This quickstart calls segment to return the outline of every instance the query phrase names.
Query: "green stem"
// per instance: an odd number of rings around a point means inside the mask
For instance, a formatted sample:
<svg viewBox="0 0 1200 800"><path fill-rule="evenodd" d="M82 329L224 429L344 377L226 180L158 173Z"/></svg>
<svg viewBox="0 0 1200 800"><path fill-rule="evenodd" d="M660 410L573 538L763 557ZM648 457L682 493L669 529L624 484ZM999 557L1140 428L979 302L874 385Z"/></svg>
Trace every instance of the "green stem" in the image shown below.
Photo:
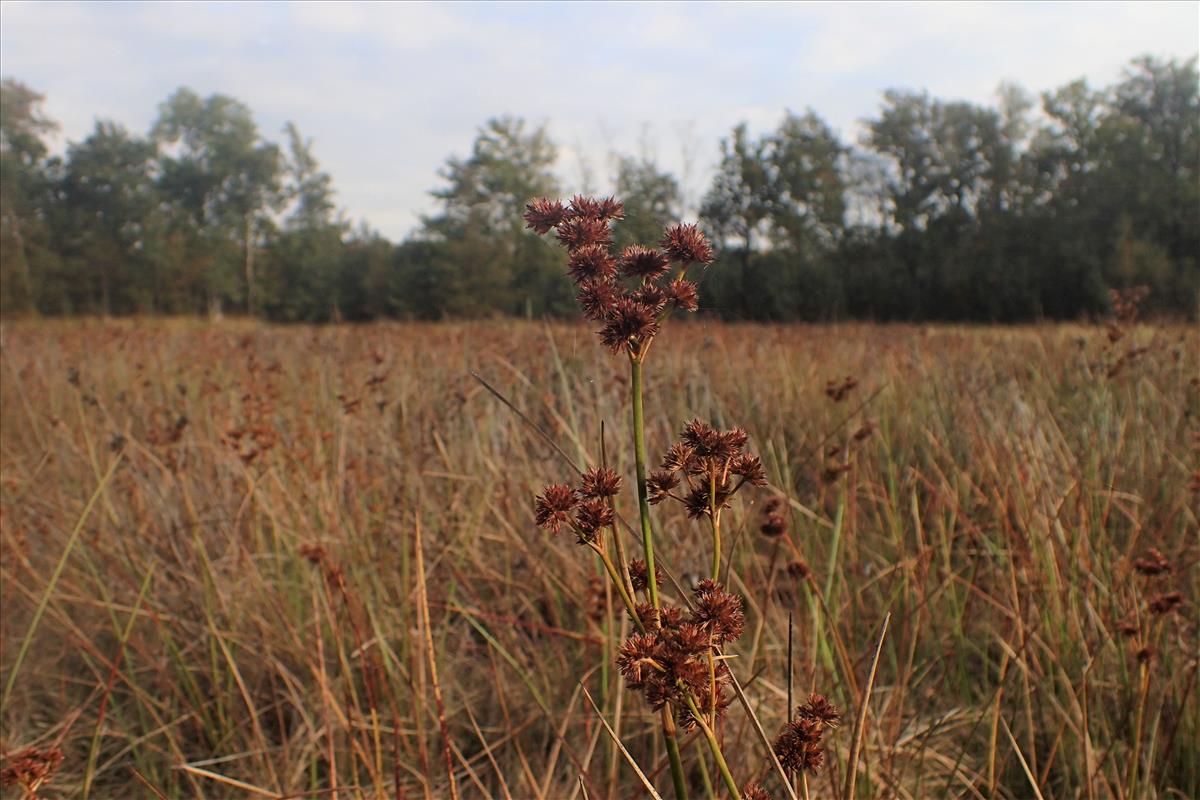
<svg viewBox="0 0 1200 800"><path fill-rule="evenodd" d="M695 742L699 756L695 762L699 770L706 797L710 800L716 800L717 796L710 777L703 745L697 738Z"/></svg>
<svg viewBox="0 0 1200 800"><path fill-rule="evenodd" d="M1140 690L1134 732L1134 748L1129 770L1127 796L1131 798L1135 797L1142 744L1142 731L1144 715L1149 687L1149 667L1147 663L1139 664Z"/></svg>
<svg viewBox="0 0 1200 800"><path fill-rule="evenodd" d="M635 604L611 559L605 550L593 543L588 544L599 557L609 575L611 582L617 589L626 608L641 632L645 633L646 631L636 612Z"/></svg>
<svg viewBox="0 0 1200 800"><path fill-rule="evenodd" d="M727 790L735 800L741 796L738 786L732 775L713 730L706 722L703 715L690 694L684 694L684 700L705 737Z"/></svg>
<svg viewBox="0 0 1200 800"><path fill-rule="evenodd" d="M674 790L677 800L687 800L688 796L687 784L682 764L675 725L670 704L664 706L661 713L664 737L669 760Z"/></svg>
<svg viewBox="0 0 1200 800"><path fill-rule="evenodd" d="M711 581L719 582L720 572L721 550L720 525L720 516L716 499L716 478L715 473L710 473L709 480L709 487L710 519L712 528L713 544Z"/></svg>
<svg viewBox="0 0 1200 800"><path fill-rule="evenodd" d="M648 594L652 605L656 610L660 608L653 548L653 532L651 523L646 478L646 454L641 362L644 351L637 356L631 356L631 387L636 479L638 495L640 520L647 571ZM688 792L675 731L675 726L669 706L664 706L662 717L663 734L670 764L675 793L677 800L687 800Z"/></svg>
<svg viewBox="0 0 1200 800"><path fill-rule="evenodd" d="M647 569L649 598L654 608L659 610L660 604L655 578L656 574L653 546L653 533L651 524L646 477L646 451L644 429L644 415L642 393L642 362L636 357L631 357L631 384L636 476L641 529Z"/></svg>

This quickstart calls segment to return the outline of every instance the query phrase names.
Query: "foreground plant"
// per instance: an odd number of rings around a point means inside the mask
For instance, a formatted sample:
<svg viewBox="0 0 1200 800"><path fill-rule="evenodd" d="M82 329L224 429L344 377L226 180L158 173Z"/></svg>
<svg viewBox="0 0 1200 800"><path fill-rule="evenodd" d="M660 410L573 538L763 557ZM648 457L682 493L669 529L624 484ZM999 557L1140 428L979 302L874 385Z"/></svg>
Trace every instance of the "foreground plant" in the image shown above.
<svg viewBox="0 0 1200 800"><path fill-rule="evenodd" d="M721 747L718 726L732 699L730 674L723 649L741 637L745 623L742 598L728 591L721 581L721 517L731 498L745 485L760 486L767 484L760 458L745 451L749 436L740 427L723 432L699 420L690 421L662 459L661 468L648 478L643 397L643 369L654 340L674 310L696 311L699 291L687 275L690 268L712 262L713 248L696 225L680 224L667 228L657 248L634 244L613 255L610 222L624 217L620 201L576 196L569 204L543 199L531 201L525 215L528 227L543 236L553 230L569 254L568 272L578 288L577 299L585 318L599 324L598 337L614 354L623 353L629 364L633 443L640 530L645 560L626 561L616 520L615 500L621 488L620 476L602 464L585 472L579 485L552 484L536 499L536 523L555 533L567 528L598 556L637 630L621 645L616 663L629 688L639 691L647 705L659 713L677 799L687 798L688 788L678 744L678 728L701 731L725 789L734 797L766 795L760 787L740 789ZM691 519L707 518L712 536L711 571L680 607L664 603L659 591L661 576L655 562L655 536L649 506L671 499L683 504ZM796 763L799 769L817 770L822 759L810 754ZM808 745L819 750L819 736ZM783 756L792 753L785 741Z"/></svg>
<svg viewBox="0 0 1200 800"><path fill-rule="evenodd" d="M43 751L30 747L5 757L5 765L0 771L0 788L19 787L23 800L36 800L39 796L39 789L50 782L64 758L62 750L56 746Z"/></svg>

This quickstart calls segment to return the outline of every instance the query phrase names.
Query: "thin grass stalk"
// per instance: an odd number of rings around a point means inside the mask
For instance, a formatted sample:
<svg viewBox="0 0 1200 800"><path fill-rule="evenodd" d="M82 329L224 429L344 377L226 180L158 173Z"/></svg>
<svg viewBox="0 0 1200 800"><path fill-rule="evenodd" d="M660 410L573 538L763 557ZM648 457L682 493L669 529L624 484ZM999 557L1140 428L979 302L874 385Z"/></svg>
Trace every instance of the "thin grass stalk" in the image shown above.
<svg viewBox="0 0 1200 800"><path fill-rule="evenodd" d="M423 638L428 660L439 725L443 743L443 752L451 798L457 800L458 792L451 755L451 743L437 669L437 661L432 636L427 594L420 519L416 518L414 526L414 542L415 572L418 584Z"/></svg>
<svg viewBox="0 0 1200 800"><path fill-rule="evenodd" d="M611 558L603 548L595 543L588 544L600 559L608 574L611 582L617 589L626 608L640 631L645 632L644 626L637 614L634 602L618 572Z"/></svg>
<svg viewBox="0 0 1200 800"><path fill-rule="evenodd" d="M709 475L709 490L710 518L712 533L712 560L711 579L715 582L720 580L721 543L720 528L720 511L717 506L716 496L717 492L716 477L715 473Z"/></svg>
<svg viewBox="0 0 1200 800"><path fill-rule="evenodd" d="M1139 770L1139 763L1141 758L1144 718L1148 698L1150 681L1150 671L1148 662L1144 662L1139 665L1140 688L1139 697L1135 717L1133 753L1129 763L1129 771L1127 781L1127 797L1134 798L1138 780Z"/></svg>
<svg viewBox="0 0 1200 800"><path fill-rule="evenodd" d="M585 697L613 742L627 762L634 771L653 800L664 800L652 784L621 742L619 737L608 723L588 691L581 685Z"/></svg>
<svg viewBox="0 0 1200 800"><path fill-rule="evenodd" d="M1044 800L1036 779L1026 759L1021 750L1006 721L1001 719L1004 731L1015 753L1035 795L1038 800Z"/></svg>
<svg viewBox="0 0 1200 800"><path fill-rule="evenodd" d="M732 775L714 731L706 722L702 713L689 693L684 695L684 700L701 730L708 744L718 770L727 789L734 800L740 797L740 790Z"/></svg>
<svg viewBox="0 0 1200 800"><path fill-rule="evenodd" d="M844 795L845 800L853 800L857 779L857 761L862 749L861 745L865 730L866 720L869 708L869 700L873 687L884 640L889 626L891 616L890 611L884 619L881 631L875 649L867 682L861 697L859 713L855 723L855 727L851 745L851 749L848 758L846 788Z"/></svg>
<svg viewBox="0 0 1200 800"><path fill-rule="evenodd" d="M142 585L125 627L121 632L117 652L113 660L97 714L97 719L90 745L81 794L82 800L87 800L90 795L91 786L96 774L95 768L108 705L132 629L139 616L140 611L154 574L154 570L152 566L145 574Z"/></svg>
<svg viewBox="0 0 1200 800"><path fill-rule="evenodd" d="M686 777L683 768L679 746L676 727L670 704L664 706L661 712L661 716L664 741L668 757L674 790L678 800L686 800L688 793Z"/></svg>
<svg viewBox="0 0 1200 800"><path fill-rule="evenodd" d="M647 591L652 604L656 610L661 607L655 579L656 571L654 558L653 535L650 513L646 477L646 456L641 357L631 357L631 392L636 476L640 522L648 576ZM663 734L671 769L673 783L677 800L687 800L688 792L673 721L667 705L663 711Z"/></svg>
<svg viewBox="0 0 1200 800"><path fill-rule="evenodd" d="M648 583L648 592L651 603L656 610L660 608L660 603L656 582L653 578L655 571L653 536L648 497L646 474L646 452L644 426L644 416L641 359L632 356L631 361L631 393L636 477L639 507L640 524L647 569L647 575L652 576Z"/></svg>
<svg viewBox="0 0 1200 800"><path fill-rule="evenodd" d="M28 630L22 640L4 688L3 696L0 700L0 709L7 708L18 674L32 642L36 631L77 542L95 504L103 493L122 460L122 455L118 454L98 484L85 506L48 581L42 597L35 611ZM641 486L644 493L644 481Z"/></svg>

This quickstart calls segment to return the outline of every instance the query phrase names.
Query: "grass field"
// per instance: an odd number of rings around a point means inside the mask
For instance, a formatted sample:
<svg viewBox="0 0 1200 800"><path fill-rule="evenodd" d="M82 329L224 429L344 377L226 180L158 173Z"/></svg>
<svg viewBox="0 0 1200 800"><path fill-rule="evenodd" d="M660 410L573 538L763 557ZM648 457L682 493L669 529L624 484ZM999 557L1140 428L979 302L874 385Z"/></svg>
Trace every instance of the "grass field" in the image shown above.
<svg viewBox="0 0 1200 800"><path fill-rule="evenodd" d="M599 347L588 328L499 322L284 329L240 322L6 323L0 372L0 599L3 605L3 752L61 747L63 760L41 797L451 797L459 797L612 798L635 796L641 785L583 695L585 689L665 798L672 790L655 716L621 685L612 655L630 629L586 547L534 527L534 495L602 456L632 484L627 363ZM1200 796L1200 704L1197 683L1200 564L1200 340L1185 326L1138 326L1113 345L1102 327L753 326L694 323L668 325L645 366L649 459L654 462L691 417L746 429L772 486L739 492L728 515L725 558L748 620L731 665L768 737L788 718L788 617L794 620L792 681L797 698L817 689L845 710L849 722L828 738L827 767L808 784L811 797L842 797L854 721L866 706L856 791L859 798L1192 798ZM707 569L707 533L675 506L656 506L659 562L682 584ZM783 796L745 709L733 706L720 731L733 773ZM682 757L698 798L712 771L699 741L683 736ZM774 494L786 497L789 531L775 538L761 534L762 504ZM1134 566L1154 546L1172 569L1149 577ZM889 613L872 692L864 698L876 643ZM824 390L851 375L858 383L836 402ZM1175 591L1184 604L1156 615L1151 603ZM627 487L617 509L636 524L637 504Z"/></svg>

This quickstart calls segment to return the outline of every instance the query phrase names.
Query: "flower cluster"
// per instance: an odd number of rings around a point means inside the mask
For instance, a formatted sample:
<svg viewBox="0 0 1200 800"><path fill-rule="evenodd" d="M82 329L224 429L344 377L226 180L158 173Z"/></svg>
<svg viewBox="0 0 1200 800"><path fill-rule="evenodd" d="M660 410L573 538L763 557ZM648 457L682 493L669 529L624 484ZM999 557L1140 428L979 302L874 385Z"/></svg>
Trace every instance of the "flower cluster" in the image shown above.
<svg viewBox="0 0 1200 800"><path fill-rule="evenodd" d="M27 748L6 757L6 765L0 771L0 786L5 788L19 786L31 797L36 797L38 788L49 782L64 759L61 749L54 747L41 752L35 748Z"/></svg>
<svg viewBox="0 0 1200 800"><path fill-rule="evenodd" d="M741 800L772 800L770 793L757 782L752 782L745 785L742 789L741 796Z"/></svg>
<svg viewBox="0 0 1200 800"><path fill-rule="evenodd" d="M586 318L603 324L598 336L614 353L624 349L634 358L643 353L671 307L693 312L698 306L697 286L685 278L689 265L710 263L713 257L712 247L697 225L679 224L667 229L658 249L639 245L628 246L617 256L612 255L612 232L608 222L624 218L623 204L612 198L598 199L576 196L565 206L558 200L537 199L528 203L524 216L528 228L541 235L555 229L557 239L569 252L568 272L577 285L577 300ZM679 265L679 274L672 275L672 263Z"/></svg>
<svg viewBox="0 0 1200 800"><path fill-rule="evenodd" d="M1134 568L1138 573L1150 577L1157 576L1171 571L1173 564L1156 548L1150 547L1143 556L1134 560L1133 564Z"/></svg>
<svg viewBox="0 0 1200 800"><path fill-rule="evenodd" d="M1186 601L1180 591L1163 591L1165 580L1175 568L1173 562L1157 548L1149 547L1142 555L1132 561L1133 570L1145 579L1143 594L1146 610L1150 616L1149 620L1139 613L1131 613L1116 622L1116 629L1119 634L1131 641L1136 659L1140 663L1148 662L1156 656L1154 641L1161 632L1161 627L1151 624L1155 618L1163 618L1178 610Z"/></svg>
<svg viewBox="0 0 1200 800"><path fill-rule="evenodd" d="M575 532L581 545L593 542L601 530L613 523L614 515L612 500L620 491L621 479L612 469L602 467L589 470L583 474L578 489L566 484L551 484L536 498L535 515L536 524L555 533L565 526Z"/></svg>
<svg viewBox="0 0 1200 800"><path fill-rule="evenodd" d="M847 376L844 380L840 381L832 380L827 381L824 392L829 399L836 403L841 402L858 386L858 382L856 378L852 376Z"/></svg>
<svg viewBox="0 0 1200 800"><path fill-rule="evenodd" d="M733 697L729 692L730 673L719 659L718 649L741 636L745 623L741 597L725 591L718 583L705 579L694 589L694 608L690 611L666 606L656 611L648 604L638 605L637 612L646 631L632 636L623 643L618 656L617 664L629 687L642 692L648 704L656 710L671 702L675 708L680 723L689 730L698 724L685 698L690 698L698 710L712 719L721 717Z"/></svg>
<svg viewBox="0 0 1200 800"><path fill-rule="evenodd" d="M841 721L841 712L822 695L813 693L807 702L797 708L795 718L784 724L772 747L783 768L796 772L805 771L816 775L824 762L824 750L821 743L826 731L837 728Z"/></svg>
<svg viewBox="0 0 1200 800"><path fill-rule="evenodd" d="M762 520L759 529L764 536L774 538L781 536L788 531L788 519L786 515L786 502L784 498L776 496L768 499L764 504L762 511Z"/></svg>
<svg viewBox="0 0 1200 800"><path fill-rule="evenodd" d="M683 504L691 518L719 515L720 510L728 506L729 499L746 483L756 486L766 486L766 476L760 459L744 451L748 437L741 427L722 432L694 418L681 432L681 439L669 448L661 463L661 469L652 473L647 482L651 505L672 498ZM675 490L685 483L688 489L684 495L676 494Z"/></svg>

